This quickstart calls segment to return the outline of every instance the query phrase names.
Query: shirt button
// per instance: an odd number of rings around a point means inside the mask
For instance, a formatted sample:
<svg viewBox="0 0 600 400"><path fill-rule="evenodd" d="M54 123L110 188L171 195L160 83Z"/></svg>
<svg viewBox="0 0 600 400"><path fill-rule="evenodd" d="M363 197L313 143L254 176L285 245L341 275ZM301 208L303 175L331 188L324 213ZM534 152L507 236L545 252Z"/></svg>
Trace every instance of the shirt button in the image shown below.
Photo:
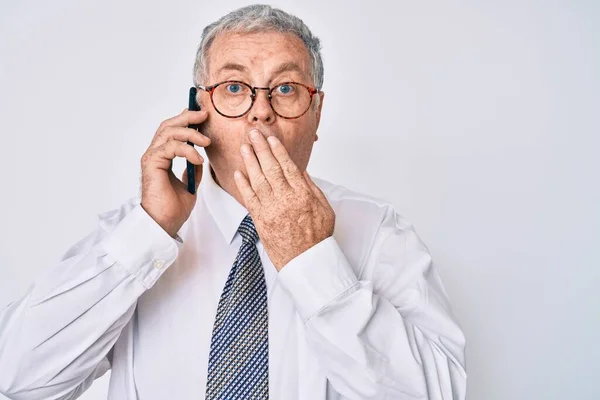
<svg viewBox="0 0 600 400"><path fill-rule="evenodd" d="M159 269L163 267L164 265L164 261L162 260L154 260L153 265L155 268Z"/></svg>

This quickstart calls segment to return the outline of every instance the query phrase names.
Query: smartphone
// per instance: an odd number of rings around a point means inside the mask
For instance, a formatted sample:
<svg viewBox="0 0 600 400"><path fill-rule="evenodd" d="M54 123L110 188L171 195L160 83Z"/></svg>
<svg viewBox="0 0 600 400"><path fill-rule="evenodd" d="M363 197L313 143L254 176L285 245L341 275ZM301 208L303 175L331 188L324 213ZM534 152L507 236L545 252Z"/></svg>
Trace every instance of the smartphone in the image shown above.
<svg viewBox="0 0 600 400"><path fill-rule="evenodd" d="M195 194L196 190L195 185L195 166L188 159L186 163L188 182L187 184L189 193ZM189 90L189 94L188 103L189 104L188 109L192 111L200 111L200 105L197 103L196 98L197 91L196 87L192 86ZM188 125L188 128L196 129L198 132L200 126L196 124ZM187 143L193 147L195 147L193 143L188 141Z"/></svg>

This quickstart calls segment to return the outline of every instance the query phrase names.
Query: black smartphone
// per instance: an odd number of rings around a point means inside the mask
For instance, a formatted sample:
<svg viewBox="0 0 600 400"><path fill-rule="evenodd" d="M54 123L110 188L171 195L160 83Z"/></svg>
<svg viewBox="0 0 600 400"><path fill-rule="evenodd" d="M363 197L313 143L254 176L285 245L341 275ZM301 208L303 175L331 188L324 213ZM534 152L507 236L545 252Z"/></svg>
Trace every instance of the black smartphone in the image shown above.
<svg viewBox="0 0 600 400"><path fill-rule="evenodd" d="M188 159L186 163L188 182L187 184L189 193L195 194L196 190L195 185L195 166ZM189 90L188 109L192 111L200 111L200 105L197 103L196 98L197 91L196 87L192 86ZM195 130L199 131L199 125L193 124L188 126L188 128L197 129ZM193 147L194 145L193 143L188 141L187 143Z"/></svg>

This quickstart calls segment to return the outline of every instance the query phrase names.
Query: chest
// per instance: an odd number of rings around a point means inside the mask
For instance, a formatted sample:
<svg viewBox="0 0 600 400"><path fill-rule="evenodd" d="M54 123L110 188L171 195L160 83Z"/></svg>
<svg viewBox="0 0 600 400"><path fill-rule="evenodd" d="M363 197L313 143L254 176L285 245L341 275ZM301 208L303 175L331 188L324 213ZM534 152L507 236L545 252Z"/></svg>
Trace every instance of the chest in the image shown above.
<svg viewBox="0 0 600 400"><path fill-rule="evenodd" d="M181 250L176 262L169 268L157 283L138 300L132 331L131 372L139 399L188 398L203 398L206 385L208 363L213 326L219 300L226 280L240 244L235 242L230 246L205 241L204 246L195 246L189 239ZM324 399L326 379L320 368L316 357L308 346L305 328L285 290L277 283L277 273L259 241L257 248L263 266L267 288L269 363L269 390L271 399Z"/></svg>

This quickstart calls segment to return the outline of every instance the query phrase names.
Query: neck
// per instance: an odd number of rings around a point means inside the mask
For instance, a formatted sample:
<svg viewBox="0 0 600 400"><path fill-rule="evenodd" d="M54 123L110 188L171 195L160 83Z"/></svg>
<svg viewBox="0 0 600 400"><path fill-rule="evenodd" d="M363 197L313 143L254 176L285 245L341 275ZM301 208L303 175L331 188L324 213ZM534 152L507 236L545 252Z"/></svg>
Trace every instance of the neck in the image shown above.
<svg viewBox="0 0 600 400"><path fill-rule="evenodd" d="M212 165L209 164L211 176L212 176L215 183L238 201L238 203L246 208L245 204L241 195L238 190L233 178L229 179L219 179L217 172L213 169Z"/></svg>

